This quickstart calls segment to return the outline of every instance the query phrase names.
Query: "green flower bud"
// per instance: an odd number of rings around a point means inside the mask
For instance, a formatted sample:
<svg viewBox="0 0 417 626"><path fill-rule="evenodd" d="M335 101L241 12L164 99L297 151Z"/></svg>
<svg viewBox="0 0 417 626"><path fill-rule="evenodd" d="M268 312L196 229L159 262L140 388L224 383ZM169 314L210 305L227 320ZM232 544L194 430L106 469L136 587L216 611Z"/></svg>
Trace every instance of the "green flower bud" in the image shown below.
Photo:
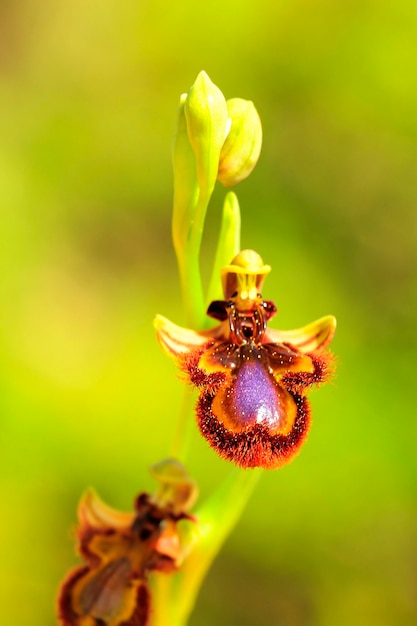
<svg viewBox="0 0 417 626"><path fill-rule="evenodd" d="M238 98L234 98L227 101L228 114L231 121L231 127L221 151L218 174L218 180L227 187L235 185L246 178L251 172L255 166L259 157L262 143L262 130L260 118L252 102Z"/></svg>
<svg viewBox="0 0 417 626"><path fill-rule="evenodd" d="M210 79L206 73L202 70L188 92L184 107L189 140L194 152L196 162L197 176L200 188L204 195L210 195L216 183L220 154L229 126L228 111L226 101L221 91Z"/></svg>

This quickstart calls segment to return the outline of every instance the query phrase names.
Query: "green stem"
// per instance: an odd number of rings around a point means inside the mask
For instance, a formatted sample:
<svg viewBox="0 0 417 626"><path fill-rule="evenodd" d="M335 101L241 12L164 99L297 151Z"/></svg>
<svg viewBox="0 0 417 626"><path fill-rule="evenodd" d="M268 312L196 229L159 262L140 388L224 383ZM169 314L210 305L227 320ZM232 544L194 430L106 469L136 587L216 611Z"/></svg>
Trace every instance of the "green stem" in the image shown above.
<svg viewBox="0 0 417 626"><path fill-rule="evenodd" d="M178 459L183 463L185 463L189 448L191 438L193 421L191 419L192 408L195 398L188 387L184 392L180 412L176 426L173 443L171 449L171 456Z"/></svg>
<svg viewBox="0 0 417 626"><path fill-rule="evenodd" d="M205 218L211 192L206 190L201 190L198 195L198 199L195 208L192 212L194 217L186 233L186 237L176 247L176 252L179 270L183 300L186 316L187 323L190 327L199 329L204 325L205 311L205 300L200 269L200 252Z"/></svg>
<svg viewBox="0 0 417 626"><path fill-rule="evenodd" d="M173 584L172 576L163 573L159 573L152 576L152 589L153 593L152 612L152 617L151 622L152 626L172 626L171 618L172 600L172 588Z"/></svg>
<svg viewBox="0 0 417 626"><path fill-rule="evenodd" d="M261 470L257 469L251 470L234 469L224 483L204 504L196 514L198 521L198 531L194 537L195 545L180 571L175 577L175 611L170 626L186 626L187 622L195 603L199 589L208 570L224 543L238 521L261 475Z"/></svg>

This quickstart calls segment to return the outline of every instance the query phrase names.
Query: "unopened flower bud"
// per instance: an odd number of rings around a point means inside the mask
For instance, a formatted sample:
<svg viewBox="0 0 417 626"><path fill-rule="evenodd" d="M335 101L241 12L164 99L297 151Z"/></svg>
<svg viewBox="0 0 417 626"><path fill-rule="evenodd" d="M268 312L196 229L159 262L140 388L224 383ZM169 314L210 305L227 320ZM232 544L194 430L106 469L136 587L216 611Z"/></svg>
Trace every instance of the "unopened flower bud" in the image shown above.
<svg viewBox="0 0 417 626"><path fill-rule="evenodd" d="M189 140L194 152L196 163L197 175L200 188L210 195L215 184L218 170L220 153L227 133L229 121L226 101L221 91L210 79L206 73L202 70L187 94L184 107Z"/></svg>
<svg viewBox="0 0 417 626"><path fill-rule="evenodd" d="M246 178L253 170L259 158L262 142L262 130L260 118L252 102L239 98L234 98L227 101L228 114L231 121L231 127L221 151L220 156L218 175L218 180L227 187L235 185Z"/></svg>

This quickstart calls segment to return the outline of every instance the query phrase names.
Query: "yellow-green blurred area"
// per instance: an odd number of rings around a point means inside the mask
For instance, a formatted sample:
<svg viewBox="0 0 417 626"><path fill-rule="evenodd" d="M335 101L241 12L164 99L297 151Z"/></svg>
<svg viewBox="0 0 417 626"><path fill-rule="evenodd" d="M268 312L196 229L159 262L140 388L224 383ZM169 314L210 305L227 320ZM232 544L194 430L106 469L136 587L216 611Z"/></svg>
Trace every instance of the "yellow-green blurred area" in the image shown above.
<svg viewBox="0 0 417 626"><path fill-rule="evenodd" d="M176 370L156 345L151 321L158 311L178 323L184 322L170 232L172 181L170 150L179 98L203 68L227 96L253 99L264 124L263 155L252 175L236 189L242 209L242 246L256 249L273 268L262 294L280 308L272 326L293 329L331 312L339 318L334 347L338 365L335 380L312 395L314 421L308 441L293 464L264 475L242 519L208 576L190 625L261 626L408 626L417 622L417 425L415 403L417 192L417 3L410 1L257 0L192 2L83 0L70 2L7 0L0 5L0 33L1 373L1 525L0 622L15 626L53 626L57 585L76 560L72 536L78 499L86 486L93 486L110 505L128 510L136 493L155 487L147 468L168 455L183 393ZM204 500L230 471L193 429L188 470L198 479ZM216 190L208 219L203 258L203 276L208 277L225 189Z"/></svg>

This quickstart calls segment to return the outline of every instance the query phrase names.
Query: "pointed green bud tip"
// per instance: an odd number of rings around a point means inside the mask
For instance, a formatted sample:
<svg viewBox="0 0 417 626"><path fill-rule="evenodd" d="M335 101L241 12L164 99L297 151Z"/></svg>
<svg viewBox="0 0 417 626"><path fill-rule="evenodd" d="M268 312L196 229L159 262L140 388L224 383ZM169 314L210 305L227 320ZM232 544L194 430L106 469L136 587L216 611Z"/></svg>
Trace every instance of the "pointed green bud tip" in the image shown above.
<svg viewBox="0 0 417 626"><path fill-rule="evenodd" d="M201 188L211 190L214 186L217 176L220 154L228 130L229 118L226 101L222 92L210 79L205 72L201 71L188 93L184 105L189 140L194 152L196 163L199 184Z"/></svg>
<svg viewBox="0 0 417 626"><path fill-rule="evenodd" d="M218 174L218 180L227 187L233 186L245 179L252 172L259 158L262 142L262 128L260 118L252 102L239 98L234 98L227 101L228 114L231 121L231 127L221 151Z"/></svg>

